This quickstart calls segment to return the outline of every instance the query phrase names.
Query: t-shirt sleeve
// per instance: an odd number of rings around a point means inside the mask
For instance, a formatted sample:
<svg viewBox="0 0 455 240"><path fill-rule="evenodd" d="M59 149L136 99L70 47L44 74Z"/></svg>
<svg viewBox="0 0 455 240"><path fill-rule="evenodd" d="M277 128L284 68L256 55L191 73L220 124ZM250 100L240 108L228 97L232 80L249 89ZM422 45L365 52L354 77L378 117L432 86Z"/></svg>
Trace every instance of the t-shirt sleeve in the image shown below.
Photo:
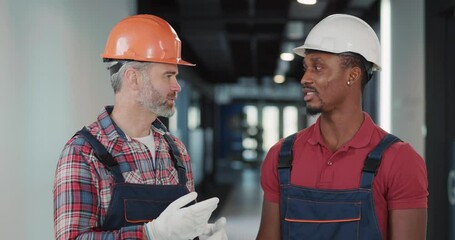
<svg viewBox="0 0 455 240"><path fill-rule="evenodd" d="M268 152L263 162L261 169L261 186L264 192L264 200L276 203L278 203L280 194L279 186L279 182L277 170L278 157L281 146L281 141L274 145Z"/></svg>
<svg viewBox="0 0 455 240"><path fill-rule="evenodd" d="M426 166L424 161L420 155L407 143L397 143L395 147L398 147L394 154L390 151L389 155L385 154L384 158L388 157L392 160L386 163L385 177L387 206L389 210L398 209L427 208L428 202L428 183Z"/></svg>

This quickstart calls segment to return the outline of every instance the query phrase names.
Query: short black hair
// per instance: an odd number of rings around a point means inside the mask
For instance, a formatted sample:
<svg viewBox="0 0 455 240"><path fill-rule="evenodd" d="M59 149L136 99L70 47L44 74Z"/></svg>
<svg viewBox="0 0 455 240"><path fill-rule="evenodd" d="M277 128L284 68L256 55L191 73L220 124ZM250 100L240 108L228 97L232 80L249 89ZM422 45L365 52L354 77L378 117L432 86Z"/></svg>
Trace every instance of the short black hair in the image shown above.
<svg viewBox="0 0 455 240"><path fill-rule="evenodd" d="M359 67L361 70L361 85L362 93L364 89L369 80L371 79L372 75L372 68L373 64L372 63L367 61L362 55L356 53L350 52L346 52L338 54L337 54L341 59L341 63L344 68L353 67Z"/></svg>

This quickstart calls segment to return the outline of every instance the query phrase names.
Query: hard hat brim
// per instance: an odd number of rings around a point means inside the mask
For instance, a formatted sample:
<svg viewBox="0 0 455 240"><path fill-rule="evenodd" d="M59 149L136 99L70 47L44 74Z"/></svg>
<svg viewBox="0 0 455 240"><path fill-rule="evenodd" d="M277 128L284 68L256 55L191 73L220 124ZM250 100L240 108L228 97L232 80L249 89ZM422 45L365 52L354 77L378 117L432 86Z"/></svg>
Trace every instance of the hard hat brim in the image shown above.
<svg viewBox="0 0 455 240"><path fill-rule="evenodd" d="M335 54L340 54L344 52L328 52L324 49L321 49L317 47L307 47L306 45L302 45L302 46L294 48L293 51L293 52L299 56L304 57L306 56L306 50L310 49L312 50L324 52ZM373 62L370 62L373 64L372 69L372 71L381 71L382 69L380 66Z"/></svg>
<svg viewBox="0 0 455 240"><path fill-rule="evenodd" d="M103 54L101 56L104 62L117 61L132 61L158 63L173 64L177 65L190 66L196 66L196 64L186 61L182 59L153 59L141 58L131 59L127 59L120 57L112 57L110 56L108 57Z"/></svg>

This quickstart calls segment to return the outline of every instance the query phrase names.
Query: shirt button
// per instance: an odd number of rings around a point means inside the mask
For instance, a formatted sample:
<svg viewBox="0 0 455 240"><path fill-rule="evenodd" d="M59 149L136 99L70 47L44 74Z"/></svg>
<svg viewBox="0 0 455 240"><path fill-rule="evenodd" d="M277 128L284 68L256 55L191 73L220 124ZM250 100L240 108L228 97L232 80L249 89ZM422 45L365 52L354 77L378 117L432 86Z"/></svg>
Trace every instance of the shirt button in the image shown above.
<svg viewBox="0 0 455 240"><path fill-rule="evenodd" d="M327 161L327 165L332 166L333 164L333 162L331 161Z"/></svg>

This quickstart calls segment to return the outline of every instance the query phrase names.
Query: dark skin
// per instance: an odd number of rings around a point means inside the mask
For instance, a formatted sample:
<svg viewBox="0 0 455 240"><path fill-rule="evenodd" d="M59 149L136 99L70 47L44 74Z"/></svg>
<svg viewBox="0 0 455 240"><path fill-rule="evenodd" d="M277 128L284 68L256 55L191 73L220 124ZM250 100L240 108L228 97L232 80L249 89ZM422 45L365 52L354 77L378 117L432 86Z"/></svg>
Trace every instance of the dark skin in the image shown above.
<svg viewBox="0 0 455 240"><path fill-rule="evenodd" d="M342 67L341 60L337 55L320 52L315 52L306 55L303 65L306 71L301 80L304 94L304 99L310 112L321 113L320 128L321 134L327 147L334 153L350 140L355 134L363 123L364 118L362 108L362 97L361 84L362 72L359 67ZM394 240L409 239L418 240L426 238L427 209L400 209L400 210L389 210L389 226L388 239ZM257 238L259 240L273 240L280 239L280 219L279 204L264 200L263 205L261 222Z"/></svg>

